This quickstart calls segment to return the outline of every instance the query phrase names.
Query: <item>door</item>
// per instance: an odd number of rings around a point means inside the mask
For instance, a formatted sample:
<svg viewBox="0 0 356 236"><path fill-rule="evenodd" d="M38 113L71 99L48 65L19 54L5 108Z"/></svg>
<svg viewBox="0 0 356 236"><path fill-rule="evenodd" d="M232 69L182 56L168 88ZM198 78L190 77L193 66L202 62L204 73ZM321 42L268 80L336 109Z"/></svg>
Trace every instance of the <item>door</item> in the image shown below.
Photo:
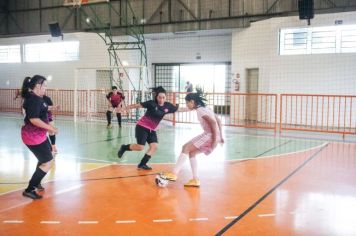
<svg viewBox="0 0 356 236"><path fill-rule="evenodd" d="M247 69L247 93L251 94L246 96L245 113L245 117L246 121L255 123L258 119L257 115L258 113L258 96L253 94L257 94L258 92L258 88L259 76L258 78L259 73L259 69L258 68L255 68L251 69Z"/></svg>

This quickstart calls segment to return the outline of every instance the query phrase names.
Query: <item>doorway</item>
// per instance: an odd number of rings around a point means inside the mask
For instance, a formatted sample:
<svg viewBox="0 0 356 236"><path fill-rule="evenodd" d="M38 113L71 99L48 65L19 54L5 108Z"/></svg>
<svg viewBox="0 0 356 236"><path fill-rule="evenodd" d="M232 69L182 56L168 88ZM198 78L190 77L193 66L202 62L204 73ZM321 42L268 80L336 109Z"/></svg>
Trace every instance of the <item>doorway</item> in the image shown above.
<svg viewBox="0 0 356 236"><path fill-rule="evenodd" d="M251 68L253 69L248 69L246 70L247 80L247 88L247 93L251 94L252 95L247 95L246 99L245 110L245 117L246 121L251 122L257 122L258 118L257 116L258 112L258 98L257 93L258 95L259 74L259 69L257 68Z"/></svg>

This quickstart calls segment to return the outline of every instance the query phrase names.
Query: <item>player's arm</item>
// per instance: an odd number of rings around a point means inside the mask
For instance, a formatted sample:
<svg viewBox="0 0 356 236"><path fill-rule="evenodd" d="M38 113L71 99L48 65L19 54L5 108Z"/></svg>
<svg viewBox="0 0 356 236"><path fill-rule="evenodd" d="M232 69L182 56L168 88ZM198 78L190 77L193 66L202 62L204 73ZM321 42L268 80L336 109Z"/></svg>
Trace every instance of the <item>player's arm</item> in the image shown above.
<svg viewBox="0 0 356 236"><path fill-rule="evenodd" d="M187 112L191 111L189 108L185 107L179 107L177 111L178 112Z"/></svg>
<svg viewBox="0 0 356 236"><path fill-rule="evenodd" d="M14 99L15 101L19 96L20 98L21 94L20 90L16 90L16 93Z"/></svg>
<svg viewBox="0 0 356 236"><path fill-rule="evenodd" d="M60 110L60 105L58 104L59 105L54 105L48 106L48 110L51 111L56 111Z"/></svg>
<svg viewBox="0 0 356 236"><path fill-rule="evenodd" d="M215 148L217 145L217 141L216 139L218 130L217 129L217 121L214 119L213 119L207 115L205 115L201 117L205 120L206 120L211 129L212 133L212 148Z"/></svg>
<svg viewBox="0 0 356 236"><path fill-rule="evenodd" d="M143 108L143 106L139 103L135 104L133 104L126 106L126 110L137 109L139 108Z"/></svg>
<svg viewBox="0 0 356 236"><path fill-rule="evenodd" d="M39 118L31 118L29 119L32 124L36 126L47 130L52 133L57 133L57 129L54 127L48 124L47 124L44 122Z"/></svg>

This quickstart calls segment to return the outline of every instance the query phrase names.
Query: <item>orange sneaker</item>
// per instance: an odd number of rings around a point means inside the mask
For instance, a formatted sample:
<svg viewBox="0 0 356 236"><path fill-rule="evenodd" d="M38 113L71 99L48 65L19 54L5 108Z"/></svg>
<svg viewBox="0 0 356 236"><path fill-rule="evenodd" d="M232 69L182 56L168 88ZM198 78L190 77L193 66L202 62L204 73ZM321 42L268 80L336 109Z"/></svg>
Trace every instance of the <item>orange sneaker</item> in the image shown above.
<svg viewBox="0 0 356 236"><path fill-rule="evenodd" d="M177 179L177 175L174 174L170 172L166 172L168 173L163 173L162 176L168 180L171 181L176 181Z"/></svg>
<svg viewBox="0 0 356 236"><path fill-rule="evenodd" d="M200 185L200 180L198 179L193 179L189 180L186 184L183 185L186 187L199 187Z"/></svg>

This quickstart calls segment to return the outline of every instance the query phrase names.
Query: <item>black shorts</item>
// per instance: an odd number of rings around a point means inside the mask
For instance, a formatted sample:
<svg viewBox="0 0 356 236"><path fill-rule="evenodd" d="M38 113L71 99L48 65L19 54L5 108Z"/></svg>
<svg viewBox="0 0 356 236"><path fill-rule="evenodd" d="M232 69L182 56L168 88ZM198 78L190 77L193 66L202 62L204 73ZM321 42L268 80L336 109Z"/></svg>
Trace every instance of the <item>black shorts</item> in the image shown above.
<svg viewBox="0 0 356 236"><path fill-rule="evenodd" d="M113 108L123 107L122 106L122 104L119 104L115 105L111 104Z"/></svg>
<svg viewBox="0 0 356 236"><path fill-rule="evenodd" d="M26 145L36 157L38 160L40 164L45 163L52 160L53 158L53 156L51 150L51 145L48 139L45 140L45 141L40 144L36 145Z"/></svg>
<svg viewBox="0 0 356 236"><path fill-rule="evenodd" d="M143 127L139 125L136 125L135 131L135 135L137 142L137 144L144 145L145 145L146 141L148 144L153 143L158 143L158 139L157 136L156 131L147 129L148 128Z"/></svg>

